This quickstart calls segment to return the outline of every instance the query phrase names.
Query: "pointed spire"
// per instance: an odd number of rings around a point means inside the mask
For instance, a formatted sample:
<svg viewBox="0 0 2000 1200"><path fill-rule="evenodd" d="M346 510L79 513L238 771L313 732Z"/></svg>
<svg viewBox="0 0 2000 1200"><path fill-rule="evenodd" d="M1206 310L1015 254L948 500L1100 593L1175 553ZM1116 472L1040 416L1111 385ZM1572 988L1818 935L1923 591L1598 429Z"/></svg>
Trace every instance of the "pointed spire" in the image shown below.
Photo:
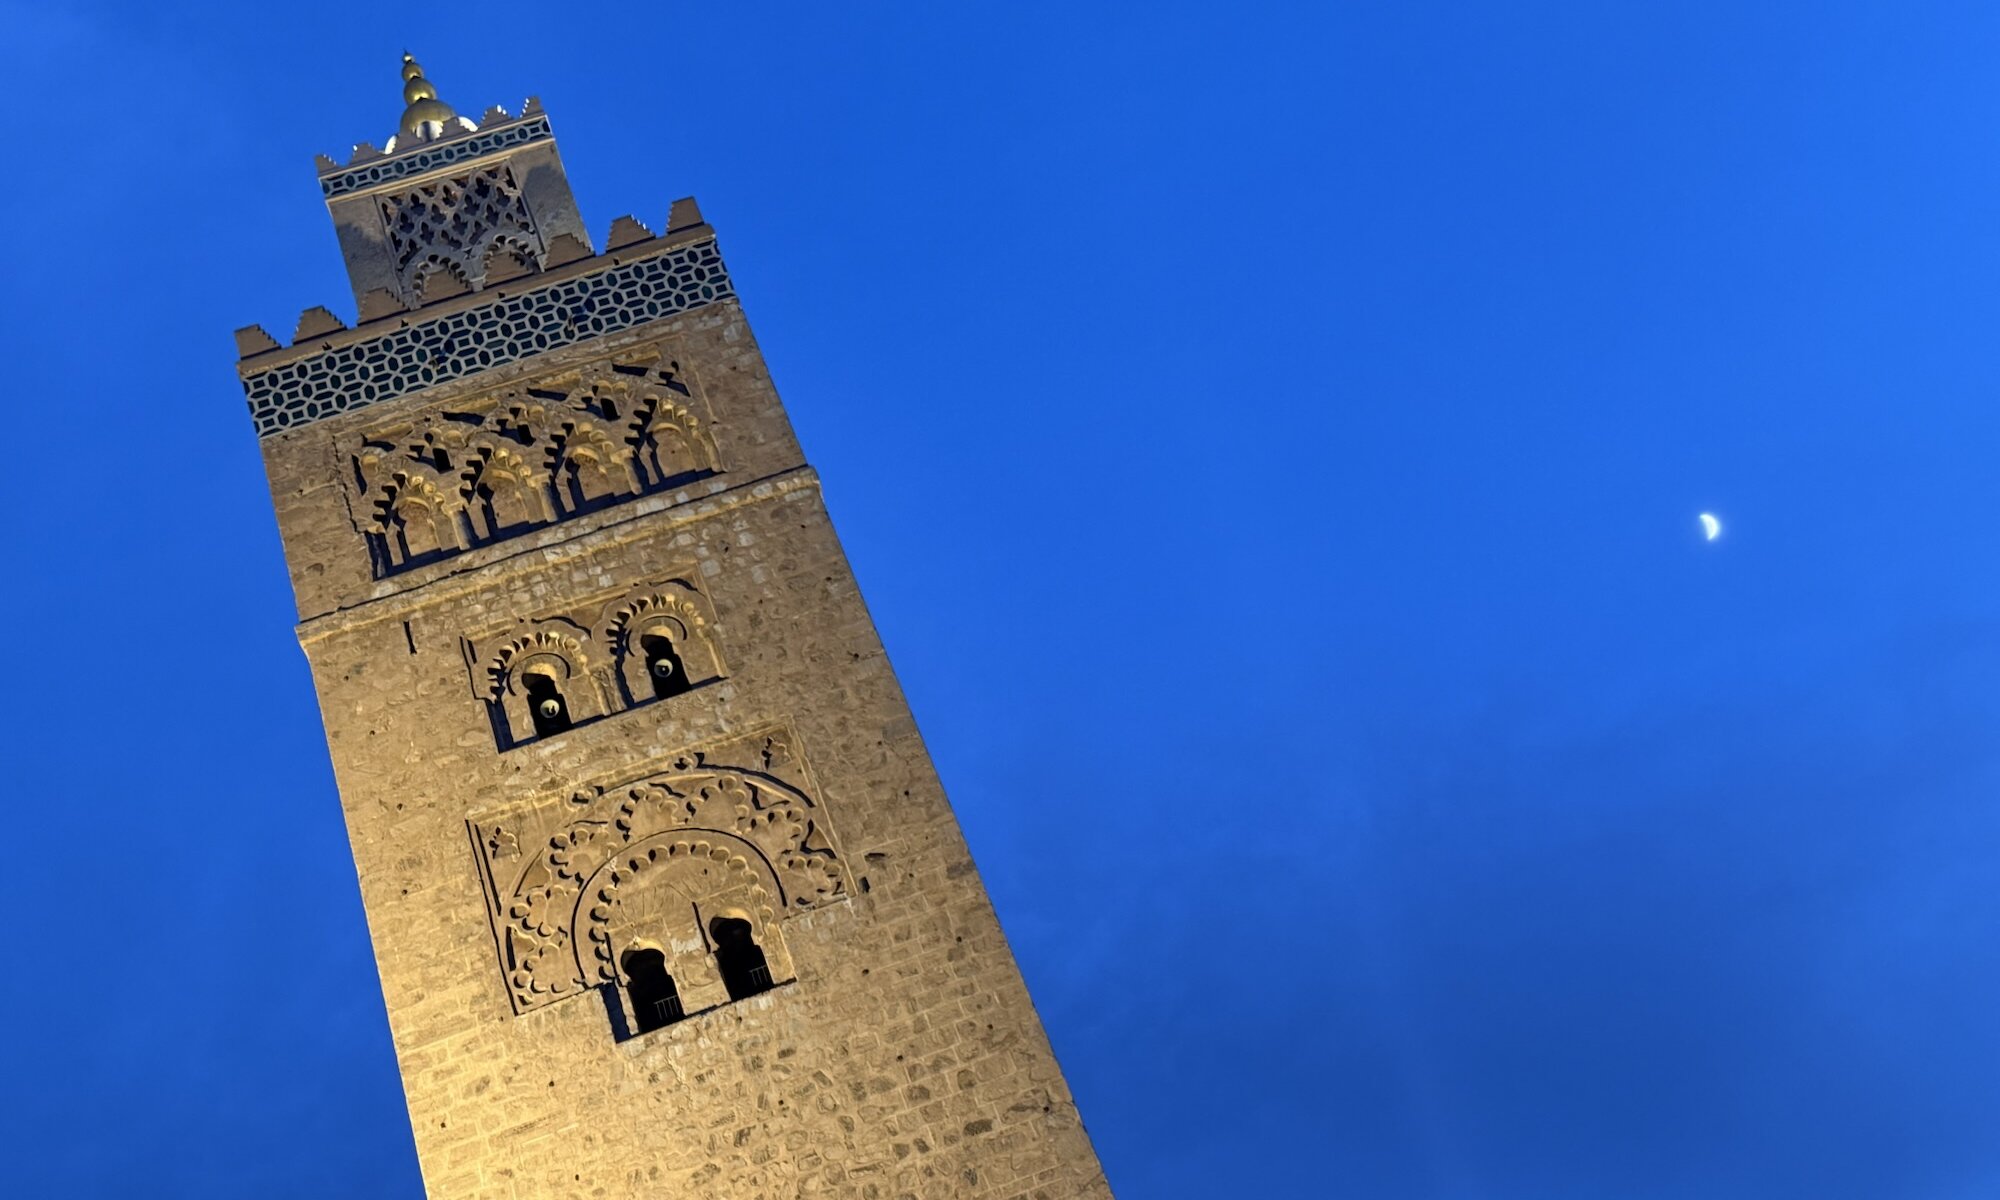
<svg viewBox="0 0 2000 1200"><path fill-rule="evenodd" d="M401 75L404 82L403 95L406 106L400 125L399 141L408 139L427 141L468 124L450 106L439 99L435 87L424 77L421 65L406 51L402 57Z"/></svg>

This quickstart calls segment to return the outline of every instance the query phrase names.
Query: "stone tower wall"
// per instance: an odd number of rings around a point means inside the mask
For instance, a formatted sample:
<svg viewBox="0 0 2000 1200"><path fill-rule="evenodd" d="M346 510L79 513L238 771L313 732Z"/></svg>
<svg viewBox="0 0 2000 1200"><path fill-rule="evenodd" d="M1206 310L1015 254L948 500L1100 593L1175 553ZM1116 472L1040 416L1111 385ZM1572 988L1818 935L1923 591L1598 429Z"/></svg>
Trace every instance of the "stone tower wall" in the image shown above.
<svg viewBox="0 0 2000 1200"><path fill-rule="evenodd" d="M594 336L570 327L549 347L454 371L438 319L507 300L501 293L462 296L285 350L256 333L244 363L347 823L427 1189L435 1197L1096 1197L1110 1194L1034 1011L739 307L725 294ZM704 931L715 914L748 921L768 959L771 990L731 1001ZM640 1033L625 951L656 948L673 967L687 1017ZM672 634L692 689L655 699L636 665L635 630L646 621ZM542 733L520 688L536 670L560 681L571 727ZM582 287L676 240L619 253L552 270ZM363 402L352 389L423 361L438 382ZM382 348L416 324L431 349L395 367Z"/></svg>

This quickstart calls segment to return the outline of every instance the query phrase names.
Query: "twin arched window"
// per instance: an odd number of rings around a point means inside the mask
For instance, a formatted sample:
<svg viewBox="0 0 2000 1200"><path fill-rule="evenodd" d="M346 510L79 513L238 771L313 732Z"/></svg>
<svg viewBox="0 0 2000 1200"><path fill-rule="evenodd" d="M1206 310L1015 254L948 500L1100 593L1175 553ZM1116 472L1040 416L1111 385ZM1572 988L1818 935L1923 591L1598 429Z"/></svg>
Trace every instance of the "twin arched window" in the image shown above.
<svg viewBox="0 0 2000 1200"><path fill-rule="evenodd" d="M682 1019L686 1015L678 988L662 949L642 946L627 950L620 958L633 1032L642 1034ZM757 943L751 922L737 917L720 916L709 921L708 932L714 964L730 1001L738 1001L772 989L775 985L764 949Z"/></svg>
<svg viewBox="0 0 2000 1200"><path fill-rule="evenodd" d="M705 597L678 578L637 591L610 604L593 625L566 614L522 622L483 648L467 639L467 661L483 663L473 671L474 687L486 704L500 750L554 735L623 710L682 695L723 677L722 663L711 633Z"/></svg>

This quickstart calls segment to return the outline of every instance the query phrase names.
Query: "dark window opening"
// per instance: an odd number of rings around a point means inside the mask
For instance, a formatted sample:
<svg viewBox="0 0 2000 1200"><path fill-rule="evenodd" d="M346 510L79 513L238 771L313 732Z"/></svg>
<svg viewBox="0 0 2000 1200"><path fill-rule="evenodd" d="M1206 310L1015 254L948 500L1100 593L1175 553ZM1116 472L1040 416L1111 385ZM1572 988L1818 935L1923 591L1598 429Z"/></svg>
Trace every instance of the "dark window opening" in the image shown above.
<svg viewBox="0 0 2000 1200"><path fill-rule="evenodd" d="M568 730L572 723L567 705L551 676L530 672L523 680L528 699L531 717L537 736L548 736Z"/></svg>
<svg viewBox="0 0 2000 1200"><path fill-rule="evenodd" d="M643 1033L680 1020L685 1016L673 977L667 972L664 954L656 949L627 950L620 960L628 981L627 990L638 1032Z"/></svg>
<svg viewBox="0 0 2000 1200"><path fill-rule="evenodd" d="M656 698L666 698L686 692L691 686L684 663L676 651L671 638L658 634L645 634L640 638L641 649L645 657L646 671Z"/></svg>
<svg viewBox="0 0 2000 1200"><path fill-rule="evenodd" d="M711 931L716 945L715 954L716 961L731 1000L740 1000L773 988L773 982L764 952L755 942L749 921L735 918L719 917L711 921Z"/></svg>

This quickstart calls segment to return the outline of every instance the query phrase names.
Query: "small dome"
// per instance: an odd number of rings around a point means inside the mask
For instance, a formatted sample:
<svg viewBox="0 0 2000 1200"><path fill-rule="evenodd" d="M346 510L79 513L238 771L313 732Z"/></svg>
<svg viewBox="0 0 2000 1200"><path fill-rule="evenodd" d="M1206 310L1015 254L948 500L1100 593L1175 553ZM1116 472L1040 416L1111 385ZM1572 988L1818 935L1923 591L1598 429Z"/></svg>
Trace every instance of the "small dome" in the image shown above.
<svg viewBox="0 0 2000 1200"><path fill-rule="evenodd" d="M402 117L401 131L404 135L417 138L421 140L436 136L444 128L459 128L457 115L450 105L434 98L423 98L409 105ZM426 126L435 126L443 128L427 129Z"/></svg>
<svg viewBox="0 0 2000 1200"><path fill-rule="evenodd" d="M401 75L404 81L403 95L406 106L401 122L398 140L429 140L451 130L475 128L472 123L459 118L454 109L439 99L435 87L424 77L421 65L406 52L403 57Z"/></svg>

